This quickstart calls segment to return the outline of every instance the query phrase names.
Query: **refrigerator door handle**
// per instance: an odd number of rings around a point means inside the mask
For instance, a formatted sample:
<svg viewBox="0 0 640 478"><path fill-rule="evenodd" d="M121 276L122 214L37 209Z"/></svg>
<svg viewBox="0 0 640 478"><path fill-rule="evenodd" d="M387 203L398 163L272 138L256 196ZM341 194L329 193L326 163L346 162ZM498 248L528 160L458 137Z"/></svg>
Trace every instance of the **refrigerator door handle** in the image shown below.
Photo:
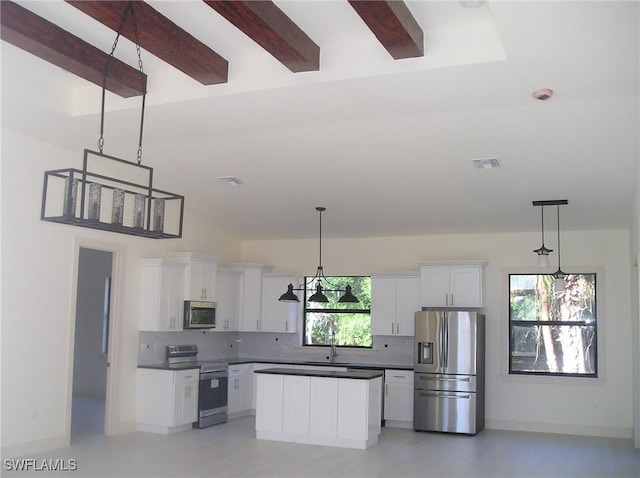
<svg viewBox="0 0 640 478"><path fill-rule="evenodd" d="M421 397L428 397L441 398L462 399L470 399L470 395L449 394L441 393L435 393L423 392L418 394Z"/></svg>
<svg viewBox="0 0 640 478"><path fill-rule="evenodd" d="M445 316L444 321L444 328L443 326L444 334L443 348L444 350L444 359L443 364L445 369L448 368L448 351L449 353L448 346L449 337L448 324L448 318L449 317Z"/></svg>

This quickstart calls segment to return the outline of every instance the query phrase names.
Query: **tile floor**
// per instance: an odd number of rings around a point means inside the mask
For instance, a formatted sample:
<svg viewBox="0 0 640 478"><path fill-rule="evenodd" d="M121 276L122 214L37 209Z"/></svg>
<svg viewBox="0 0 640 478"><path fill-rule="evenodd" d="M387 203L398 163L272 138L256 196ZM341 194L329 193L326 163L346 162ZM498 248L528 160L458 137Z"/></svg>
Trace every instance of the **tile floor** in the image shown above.
<svg viewBox="0 0 640 478"><path fill-rule="evenodd" d="M629 440L490 430L484 430L475 437L429 433L418 433L407 429L384 428L377 444L366 450L356 450L255 440L254 417L245 417L202 430L192 430L168 436L137 432L113 437L94 434L88 424L72 433L72 443L70 447L29 457L40 461L47 459L77 460L78 469L73 472L3 472L2 477L53 476L98 477L409 477L640 477L640 453Z"/></svg>

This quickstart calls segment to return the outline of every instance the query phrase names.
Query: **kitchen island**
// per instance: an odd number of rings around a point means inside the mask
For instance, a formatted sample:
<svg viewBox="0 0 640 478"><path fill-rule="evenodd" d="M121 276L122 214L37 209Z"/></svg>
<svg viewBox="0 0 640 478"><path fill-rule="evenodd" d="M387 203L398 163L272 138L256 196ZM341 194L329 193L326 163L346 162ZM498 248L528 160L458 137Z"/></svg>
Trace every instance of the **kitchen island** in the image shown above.
<svg viewBox="0 0 640 478"><path fill-rule="evenodd" d="M377 443L381 424L382 380L383 372L374 370L324 371L308 369L271 368L254 371L257 376L256 417L256 438L261 439L330 446L365 449Z"/></svg>

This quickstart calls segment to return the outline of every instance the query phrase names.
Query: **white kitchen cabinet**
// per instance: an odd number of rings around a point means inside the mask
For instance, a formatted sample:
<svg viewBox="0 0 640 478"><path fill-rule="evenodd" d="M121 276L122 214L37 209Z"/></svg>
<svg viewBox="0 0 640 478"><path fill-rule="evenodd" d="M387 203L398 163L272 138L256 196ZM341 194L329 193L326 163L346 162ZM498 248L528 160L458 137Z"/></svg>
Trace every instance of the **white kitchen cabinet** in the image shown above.
<svg viewBox="0 0 640 478"><path fill-rule="evenodd" d="M228 396L227 413L231 419L249 414L252 404L253 374L253 364L237 364L235 365L230 365L228 369L229 376L228 379Z"/></svg>
<svg viewBox="0 0 640 478"><path fill-rule="evenodd" d="M409 428L413 427L414 371L389 369L385 371L384 410L384 417L386 426L392 427Z"/></svg>
<svg viewBox="0 0 640 478"><path fill-rule="evenodd" d="M421 309L420 296L420 276L416 273L399 273L397 274L375 274L371 276L371 322L373 335L385 335L414 336L414 313Z"/></svg>
<svg viewBox="0 0 640 478"><path fill-rule="evenodd" d="M184 302L183 287L185 268L183 264L177 261L165 259L143 259L141 263L141 295L139 325L139 329L143 331L179 331L183 329L183 306Z"/></svg>
<svg viewBox="0 0 640 478"><path fill-rule="evenodd" d="M299 278L291 274L279 273L266 273L262 275L262 295L261 318L261 331L266 332L274 332L295 333L297 330L298 316L300 308L298 303L279 302L279 297L287 291L287 288L290 283L296 287L299 282Z"/></svg>
<svg viewBox="0 0 640 478"><path fill-rule="evenodd" d="M312 377L310 381L310 409L314 411L310 416L309 429L310 435L327 438L337 437L338 429L338 380L332 378Z"/></svg>
<svg viewBox="0 0 640 478"><path fill-rule="evenodd" d="M199 373L198 369L191 369L178 371L138 368L137 373L137 390L136 413L137 430L165 434L190 429L197 418L198 387Z"/></svg>
<svg viewBox="0 0 640 478"><path fill-rule="evenodd" d="M184 282L184 296L186 301L187 300L216 301L216 286L218 258L211 256L192 253L170 253L168 256L185 264L186 270Z"/></svg>
<svg viewBox="0 0 640 478"><path fill-rule="evenodd" d="M424 262L420 264L421 270L421 305L425 307L483 307L483 271L485 263L480 261L466 262Z"/></svg>
<svg viewBox="0 0 640 478"><path fill-rule="evenodd" d="M216 326L215 331L238 331L239 325L239 300L241 276L242 272L238 270L218 268L216 300L217 304L216 313Z"/></svg>
<svg viewBox="0 0 640 478"><path fill-rule="evenodd" d="M261 370L271 368L295 368L294 364L286 364L264 363L254 363L252 371ZM257 389L257 374L252 373L252 381L253 383L251 401L251 408L254 412L256 409L256 397L258 392Z"/></svg>
<svg viewBox="0 0 640 478"><path fill-rule="evenodd" d="M245 332L261 332L262 285L262 276L264 272L268 272L266 266L262 264L250 263L236 263L227 265L228 268L240 271L240 277L238 317L238 331Z"/></svg>

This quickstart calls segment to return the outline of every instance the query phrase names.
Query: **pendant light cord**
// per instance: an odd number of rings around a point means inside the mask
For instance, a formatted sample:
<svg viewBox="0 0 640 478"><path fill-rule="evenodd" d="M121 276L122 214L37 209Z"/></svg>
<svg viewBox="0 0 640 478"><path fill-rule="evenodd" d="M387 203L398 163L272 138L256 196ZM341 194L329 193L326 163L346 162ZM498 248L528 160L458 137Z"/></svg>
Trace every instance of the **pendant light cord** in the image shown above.
<svg viewBox="0 0 640 478"><path fill-rule="evenodd" d="M560 206L558 203L557 208L557 224L558 244L558 272L561 272L561 260L560 251L561 250L560 243L560 223L559 214Z"/></svg>

